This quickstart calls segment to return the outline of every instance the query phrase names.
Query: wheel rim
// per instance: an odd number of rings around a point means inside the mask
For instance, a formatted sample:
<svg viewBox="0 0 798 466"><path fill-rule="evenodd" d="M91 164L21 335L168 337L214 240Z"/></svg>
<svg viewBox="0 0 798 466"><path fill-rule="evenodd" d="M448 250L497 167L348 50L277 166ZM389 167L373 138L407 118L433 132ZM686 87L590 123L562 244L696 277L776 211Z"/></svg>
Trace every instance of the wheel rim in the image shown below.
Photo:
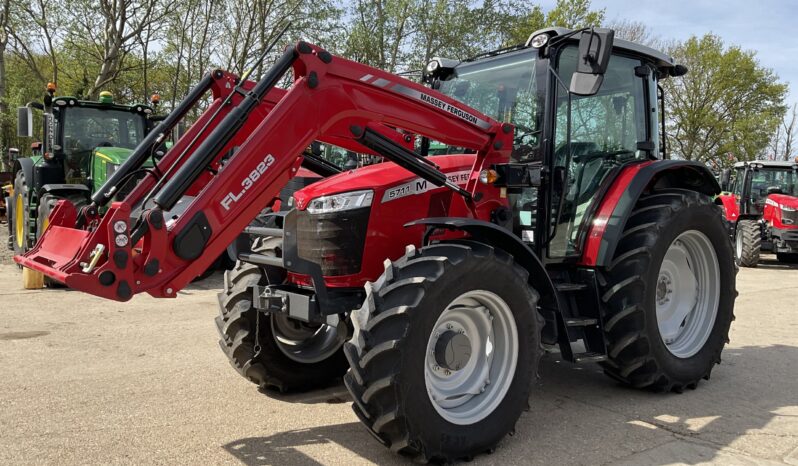
<svg viewBox="0 0 798 466"><path fill-rule="evenodd" d="M426 347L424 370L426 389L433 406L444 419L454 424L463 425L474 424L491 414L503 400L513 380L517 363L518 349L518 334L513 314L506 302L494 293L483 290L476 290L465 293L451 302L441 314L434 326Z"/></svg>
<svg viewBox="0 0 798 466"><path fill-rule="evenodd" d="M339 337L336 328L327 324L315 325L305 323L281 314L273 313L271 317L271 327L276 345L287 357L297 362L308 364L320 362L333 355L341 346L343 342Z"/></svg>
<svg viewBox="0 0 798 466"><path fill-rule="evenodd" d="M716 252L710 240L701 232L691 230L681 234L670 246L665 255L658 276L655 295L657 319L661 338L670 352L680 358L688 358L699 352L704 346L712 331L717 314L720 296L719 265Z"/></svg>
<svg viewBox="0 0 798 466"><path fill-rule="evenodd" d="M735 242L736 256L738 260L742 257L743 247L743 235L740 227L738 226L735 238Z"/></svg>
<svg viewBox="0 0 798 466"><path fill-rule="evenodd" d="M24 233L25 229L24 220L24 200L22 194L18 194L16 197L15 210L15 222L16 242L19 249L23 249L25 242Z"/></svg>

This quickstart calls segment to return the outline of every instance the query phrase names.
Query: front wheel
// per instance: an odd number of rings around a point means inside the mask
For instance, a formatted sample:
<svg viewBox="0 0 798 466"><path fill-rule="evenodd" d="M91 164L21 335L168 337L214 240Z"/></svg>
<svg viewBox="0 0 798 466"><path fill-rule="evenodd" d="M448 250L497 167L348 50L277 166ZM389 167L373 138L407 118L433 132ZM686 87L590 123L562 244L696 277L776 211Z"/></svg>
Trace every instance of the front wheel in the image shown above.
<svg viewBox="0 0 798 466"><path fill-rule="evenodd" d="M735 288L736 270L734 255L719 208L706 196L691 191L670 190L642 196L626 225L611 265L602 272L602 292L604 328L608 345L608 360L604 365L606 373L616 379L636 387L679 392L685 388L695 388L701 378L708 379L713 366L720 362L721 351L727 342L737 292Z"/></svg>
<svg viewBox="0 0 798 466"><path fill-rule="evenodd" d="M735 249L737 264L743 267L757 267L760 260L762 237L761 228L758 222L754 220L740 220L737 225L735 240Z"/></svg>
<svg viewBox="0 0 798 466"><path fill-rule="evenodd" d="M451 462L491 450L513 427L527 405L532 379L542 352L540 342L542 319L537 311L538 294L527 283L528 273L506 253L480 243L464 241L456 243L441 243L418 250L411 248L404 257L387 266L384 274L375 284L367 286L367 298L362 308L354 312L352 320L356 330L351 341L344 345L351 369L343 379L354 400L353 409L373 435L396 452L418 460Z"/></svg>
<svg viewBox="0 0 798 466"><path fill-rule="evenodd" d="M328 385L335 379L339 379L347 370L347 362L342 352L343 340L336 327L304 323L281 314L265 314L254 308L251 286L283 283L286 270L273 267L256 265L239 261L233 269L225 272L225 291L219 294L220 312L215 321L220 337L219 344L232 366L243 376L263 389L276 389L282 392L303 391ZM256 239L252 250L260 254L277 255L279 251L280 239L276 238Z"/></svg>

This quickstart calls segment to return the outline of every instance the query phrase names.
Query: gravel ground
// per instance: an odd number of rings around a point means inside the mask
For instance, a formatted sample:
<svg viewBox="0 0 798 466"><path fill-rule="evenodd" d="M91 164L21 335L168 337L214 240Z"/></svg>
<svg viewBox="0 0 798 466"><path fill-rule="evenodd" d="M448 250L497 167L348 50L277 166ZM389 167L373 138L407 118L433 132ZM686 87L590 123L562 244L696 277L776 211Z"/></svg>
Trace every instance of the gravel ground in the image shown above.
<svg viewBox="0 0 798 466"><path fill-rule="evenodd" d="M7 239L8 225L6 222L0 222L0 241L2 241L0 244L0 264L9 264L13 262L12 259L13 253L6 247L7 243Z"/></svg>
<svg viewBox="0 0 798 466"><path fill-rule="evenodd" d="M222 286L219 275L186 289L173 301L140 296L123 305L67 290L25 291L20 288L20 273L3 250L0 266L0 464L246 464L250 465L379 464L405 464L373 440L354 417L346 391L341 385L308 394L280 397L263 395L231 368L218 347L213 320L216 313L215 290ZM739 298L729 346L710 380L683 394L653 394L623 388L605 377L595 365L574 366L549 355L542 364L541 377L530 398L531 410L522 415L515 435L504 440L495 454L476 458L475 464L770 464L798 464L798 328L795 299L798 294L798 268L782 266L770 258L758 269L743 269L739 275Z"/></svg>

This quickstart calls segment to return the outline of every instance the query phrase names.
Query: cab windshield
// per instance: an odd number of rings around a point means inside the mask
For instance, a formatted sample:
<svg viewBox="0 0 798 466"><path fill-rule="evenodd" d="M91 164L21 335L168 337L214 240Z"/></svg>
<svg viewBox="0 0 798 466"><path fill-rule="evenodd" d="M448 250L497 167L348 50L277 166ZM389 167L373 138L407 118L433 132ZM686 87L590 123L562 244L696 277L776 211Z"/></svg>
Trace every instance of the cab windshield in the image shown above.
<svg viewBox="0 0 798 466"><path fill-rule="evenodd" d="M513 159L526 159L538 144L540 119L535 72L535 57L533 52L526 50L458 65L451 76L441 83L439 91L469 106L498 121L510 123L516 126Z"/></svg>
<svg viewBox="0 0 798 466"><path fill-rule="evenodd" d="M770 194L784 194L792 196L798 196L798 171L791 169L769 169L765 168L757 170L752 173L751 188L751 195L754 201L758 203L764 203L764 199Z"/></svg>
<svg viewBox="0 0 798 466"><path fill-rule="evenodd" d="M63 149L66 154L83 151L89 151L97 147L119 147L133 149L143 140L145 134L144 118L139 114L122 110L94 108L90 107L73 107L62 109L60 119L62 126Z"/></svg>

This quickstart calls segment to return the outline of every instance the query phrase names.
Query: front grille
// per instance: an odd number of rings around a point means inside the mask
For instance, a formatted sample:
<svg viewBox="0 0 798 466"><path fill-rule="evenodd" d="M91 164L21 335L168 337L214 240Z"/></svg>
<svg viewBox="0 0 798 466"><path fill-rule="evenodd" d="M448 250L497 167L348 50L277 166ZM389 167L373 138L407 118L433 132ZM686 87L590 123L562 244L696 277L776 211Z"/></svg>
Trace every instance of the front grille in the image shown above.
<svg viewBox="0 0 798 466"><path fill-rule="evenodd" d="M791 230L782 230L781 237L782 240L785 241L794 242L798 242L798 230L794 229L789 229Z"/></svg>
<svg viewBox="0 0 798 466"><path fill-rule="evenodd" d="M789 211L781 210L782 218L782 222L786 225L798 225L798 211Z"/></svg>
<svg viewBox="0 0 798 466"><path fill-rule="evenodd" d="M323 214L311 214L306 211L297 211L297 250L299 257L320 264L324 276L338 276L355 274L360 271L370 211L370 206L346 211Z"/></svg>

